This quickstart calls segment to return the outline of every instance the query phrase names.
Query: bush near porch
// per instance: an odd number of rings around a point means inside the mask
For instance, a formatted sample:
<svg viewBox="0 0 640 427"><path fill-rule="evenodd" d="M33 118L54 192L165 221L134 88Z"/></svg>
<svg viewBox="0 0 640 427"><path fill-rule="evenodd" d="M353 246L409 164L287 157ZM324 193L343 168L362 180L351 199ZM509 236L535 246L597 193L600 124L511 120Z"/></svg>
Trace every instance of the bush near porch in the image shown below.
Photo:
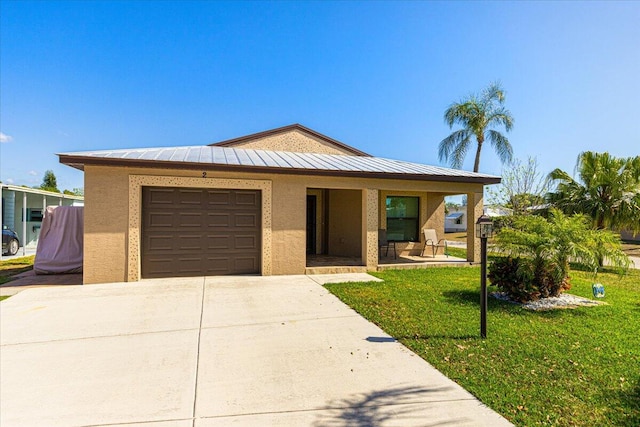
<svg viewBox="0 0 640 427"><path fill-rule="evenodd" d="M600 273L597 281L605 285L607 305L541 312L528 311L517 305L489 298L488 325L488 339L479 339L479 267L462 268L443 267L418 270L390 270L374 274L382 279L382 283L335 284L325 285L329 290L356 310L515 424L525 426L543 425L566 426L640 426L640 335L637 330L640 323L640 271L635 270L622 277L612 272ZM572 271L572 294L589 298L591 294L592 274L580 271Z"/></svg>
<svg viewBox="0 0 640 427"><path fill-rule="evenodd" d="M557 296L564 291L570 289L570 261L585 269L595 273L602 268L603 260L618 268L622 274L629 266L631 261L623 251L618 235L608 230L592 228L589 217L578 214L569 216L556 209L551 209L547 218L535 215L511 216L499 230L496 237L495 246L499 252L509 255L509 257L495 260L489 267L489 280L502 291L507 293L511 299L522 302Z"/></svg>

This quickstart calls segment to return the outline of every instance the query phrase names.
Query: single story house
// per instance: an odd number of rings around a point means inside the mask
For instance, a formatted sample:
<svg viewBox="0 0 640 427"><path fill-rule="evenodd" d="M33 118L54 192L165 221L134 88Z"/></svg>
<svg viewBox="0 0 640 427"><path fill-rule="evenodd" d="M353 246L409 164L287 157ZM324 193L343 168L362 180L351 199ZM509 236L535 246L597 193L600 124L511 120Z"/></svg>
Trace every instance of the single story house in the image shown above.
<svg viewBox="0 0 640 427"><path fill-rule="evenodd" d="M319 254L335 257L355 257L362 270L376 271L379 262L378 229L386 229L388 238L397 241L398 252L419 254L423 246L421 228L434 228L441 236L444 232L444 196L466 193L468 201L467 215L470 228L483 211L483 185L501 182L500 177L375 157L298 124L287 126L209 145L79 152L59 154L60 162L84 171L85 191L84 280L85 284L138 280L142 278L234 274L282 275L308 273L307 258ZM479 261L479 242L472 234L468 239L467 260Z"/></svg>
<svg viewBox="0 0 640 427"><path fill-rule="evenodd" d="M467 229L467 220L466 216L467 208L466 206L461 206L457 208L450 209L445 218L445 232L449 233L454 232L465 232ZM483 214L490 217L508 216L513 214L512 209L507 208L500 206L483 206Z"/></svg>
<svg viewBox="0 0 640 427"><path fill-rule="evenodd" d="M0 216L2 225L14 230L18 235L20 245L24 248L33 248L37 247L43 216L47 206L83 206L84 198L80 196L70 195L37 189L0 183L0 197L2 201L0 208Z"/></svg>

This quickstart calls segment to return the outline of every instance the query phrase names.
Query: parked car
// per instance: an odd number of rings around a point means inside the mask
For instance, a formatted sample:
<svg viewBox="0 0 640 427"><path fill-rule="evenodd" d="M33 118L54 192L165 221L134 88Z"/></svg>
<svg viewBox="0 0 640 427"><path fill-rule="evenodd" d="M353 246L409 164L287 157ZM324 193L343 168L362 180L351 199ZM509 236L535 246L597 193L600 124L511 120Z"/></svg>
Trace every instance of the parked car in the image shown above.
<svg viewBox="0 0 640 427"><path fill-rule="evenodd" d="M3 225L2 234L2 250L3 254L11 255L15 255L17 253L20 246L18 236L16 232Z"/></svg>

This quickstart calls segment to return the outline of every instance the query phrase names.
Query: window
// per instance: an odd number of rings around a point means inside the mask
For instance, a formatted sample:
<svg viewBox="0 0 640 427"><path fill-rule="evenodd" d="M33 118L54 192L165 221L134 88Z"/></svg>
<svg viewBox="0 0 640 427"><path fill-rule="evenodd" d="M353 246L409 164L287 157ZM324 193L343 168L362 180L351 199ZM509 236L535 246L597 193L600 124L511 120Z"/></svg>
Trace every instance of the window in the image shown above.
<svg viewBox="0 0 640 427"><path fill-rule="evenodd" d="M419 241L419 197L410 197L388 196L386 200L387 232L387 236L388 240L399 241Z"/></svg>
<svg viewBox="0 0 640 427"><path fill-rule="evenodd" d="M42 209L28 208L27 209L27 221L32 222L42 222L43 220L43 213Z"/></svg>

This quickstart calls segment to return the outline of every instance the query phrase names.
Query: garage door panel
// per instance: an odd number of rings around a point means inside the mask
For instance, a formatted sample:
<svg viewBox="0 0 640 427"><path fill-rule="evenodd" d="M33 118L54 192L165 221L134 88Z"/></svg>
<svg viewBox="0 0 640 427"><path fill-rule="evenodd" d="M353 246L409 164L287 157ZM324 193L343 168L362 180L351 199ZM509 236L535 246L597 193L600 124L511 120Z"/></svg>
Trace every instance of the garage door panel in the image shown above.
<svg viewBox="0 0 640 427"><path fill-rule="evenodd" d="M150 212L148 218L148 226L152 227L156 227L173 228L173 215L168 212Z"/></svg>
<svg viewBox="0 0 640 427"><path fill-rule="evenodd" d="M169 277L174 270L173 265L174 257L153 257L146 260L149 269L155 274L147 277Z"/></svg>
<svg viewBox="0 0 640 427"><path fill-rule="evenodd" d="M260 273L261 261L261 199L259 191L243 190L165 188L143 187L142 226L142 277L161 277Z"/></svg>
<svg viewBox="0 0 640 427"><path fill-rule="evenodd" d="M207 215L207 223L208 227L221 227L228 228L231 223L231 217L229 213L213 213L209 212Z"/></svg>
<svg viewBox="0 0 640 427"><path fill-rule="evenodd" d="M259 200L258 196L256 192L250 192L236 191L235 194L235 204L243 206L259 206Z"/></svg>
<svg viewBox="0 0 640 427"><path fill-rule="evenodd" d="M195 227L199 229L203 226L203 220L204 214L200 212L181 212L177 214L178 222L176 226L180 228L184 228Z"/></svg>
<svg viewBox="0 0 640 427"><path fill-rule="evenodd" d="M206 248L208 249L227 250L231 249L231 240L232 242L231 236L227 235L217 235L215 236L207 236L207 241Z"/></svg>
<svg viewBox="0 0 640 427"><path fill-rule="evenodd" d="M182 208L184 208L186 204L188 206L195 206L199 207L202 203L202 191L197 189L192 190L190 189L178 189L177 193L179 197L176 200L177 204Z"/></svg>
<svg viewBox="0 0 640 427"><path fill-rule="evenodd" d="M170 251L174 249L174 243L175 239L173 235L153 235L155 236L150 236L146 239L147 241L148 248L153 251Z"/></svg>
<svg viewBox="0 0 640 427"><path fill-rule="evenodd" d="M248 227L255 228L259 222L258 214L241 213L237 213L239 214L234 215L234 223L235 227Z"/></svg>
<svg viewBox="0 0 640 427"><path fill-rule="evenodd" d="M202 241L201 235L181 235L175 240L178 251L183 251L200 250L202 246L201 239Z"/></svg>
<svg viewBox="0 0 640 427"><path fill-rule="evenodd" d="M185 276L202 275L202 257L198 256L178 256L175 263L175 271L180 275Z"/></svg>
<svg viewBox="0 0 640 427"><path fill-rule="evenodd" d="M149 201L155 205L171 205L175 202L173 197L174 191L170 189L156 188L151 188L147 191L146 196Z"/></svg>
<svg viewBox="0 0 640 427"><path fill-rule="evenodd" d="M257 247L257 239L255 235L236 235L234 241L234 249L251 249L255 250Z"/></svg>
<svg viewBox="0 0 640 427"><path fill-rule="evenodd" d="M244 257L242 258L235 258L234 262L234 266L235 270L240 271L247 273L254 271L257 267L257 257Z"/></svg>
<svg viewBox="0 0 640 427"><path fill-rule="evenodd" d="M211 205L215 205L228 206L231 204L231 193L228 191L221 191L209 190L207 193L207 204Z"/></svg>
<svg viewBox="0 0 640 427"><path fill-rule="evenodd" d="M231 261L229 257L207 257L205 260L205 273L208 275L222 275L229 274L228 272L232 270Z"/></svg>

